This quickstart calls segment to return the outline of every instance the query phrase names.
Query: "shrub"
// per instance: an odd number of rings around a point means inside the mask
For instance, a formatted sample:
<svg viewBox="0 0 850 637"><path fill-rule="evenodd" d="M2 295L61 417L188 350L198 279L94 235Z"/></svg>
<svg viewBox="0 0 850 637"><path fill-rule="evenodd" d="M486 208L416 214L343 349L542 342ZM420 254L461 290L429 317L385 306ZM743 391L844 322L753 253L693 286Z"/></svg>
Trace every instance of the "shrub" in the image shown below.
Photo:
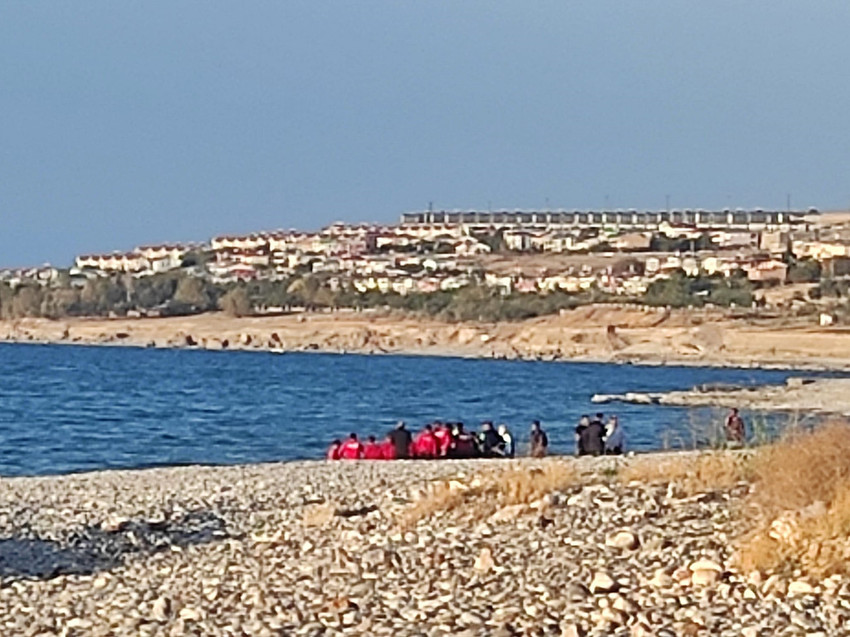
<svg viewBox="0 0 850 637"><path fill-rule="evenodd" d="M415 525L418 521L437 515L452 514L477 520L487 518L500 508L515 505L528 505L555 491L574 485L578 480L578 474L570 461L552 459L534 466L518 466L507 469L482 473L465 482L457 480L442 481L434 483L428 493L403 512L399 523L405 527Z"/></svg>
<svg viewBox="0 0 850 637"><path fill-rule="evenodd" d="M850 551L850 426L841 422L833 422L810 433L796 432L777 443L759 450L753 461L753 491L749 500L751 521L754 529L742 542L739 557L740 564L747 570L800 570L817 575L848 572Z"/></svg>

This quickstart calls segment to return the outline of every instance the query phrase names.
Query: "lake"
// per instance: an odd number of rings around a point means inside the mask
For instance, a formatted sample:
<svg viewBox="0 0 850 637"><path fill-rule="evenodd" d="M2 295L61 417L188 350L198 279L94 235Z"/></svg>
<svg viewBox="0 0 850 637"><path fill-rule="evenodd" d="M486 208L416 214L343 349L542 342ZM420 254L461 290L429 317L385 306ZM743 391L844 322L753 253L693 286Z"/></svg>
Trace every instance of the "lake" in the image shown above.
<svg viewBox="0 0 850 637"><path fill-rule="evenodd" d="M555 453L573 452L573 428L581 414L602 410L618 414L627 432L629 449L647 450L691 444L692 432L723 419L722 410L695 410L643 405L591 405L591 394L684 389L700 383L721 382L747 384L782 383L793 371L548 362L499 361L433 357L197 351L75 346L0 344L0 475L56 474L86 470L189 464L248 463L322 457L330 440L352 432L381 436L399 419L415 430L433 419L461 421L475 430L483 419L507 423L523 443L532 419L541 419Z"/></svg>

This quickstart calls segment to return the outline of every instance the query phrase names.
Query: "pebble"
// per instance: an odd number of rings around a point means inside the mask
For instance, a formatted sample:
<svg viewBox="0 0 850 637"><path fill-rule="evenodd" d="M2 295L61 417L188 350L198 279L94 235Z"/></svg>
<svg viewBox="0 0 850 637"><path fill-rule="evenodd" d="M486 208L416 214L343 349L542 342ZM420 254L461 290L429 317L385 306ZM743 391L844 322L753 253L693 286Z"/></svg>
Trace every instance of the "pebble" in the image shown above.
<svg viewBox="0 0 850 637"><path fill-rule="evenodd" d="M631 532L626 530L622 530L606 537L605 544L608 546L620 549L631 550L638 548L639 542L636 536Z"/></svg>
<svg viewBox="0 0 850 637"><path fill-rule="evenodd" d="M809 595L814 593L814 587L806 581L800 580L796 580L789 583L787 587L787 594L790 596L796 596Z"/></svg>
<svg viewBox="0 0 850 637"><path fill-rule="evenodd" d="M595 573L592 580L589 585L590 592L595 594L612 592L618 588L618 583L607 573L599 571Z"/></svg>

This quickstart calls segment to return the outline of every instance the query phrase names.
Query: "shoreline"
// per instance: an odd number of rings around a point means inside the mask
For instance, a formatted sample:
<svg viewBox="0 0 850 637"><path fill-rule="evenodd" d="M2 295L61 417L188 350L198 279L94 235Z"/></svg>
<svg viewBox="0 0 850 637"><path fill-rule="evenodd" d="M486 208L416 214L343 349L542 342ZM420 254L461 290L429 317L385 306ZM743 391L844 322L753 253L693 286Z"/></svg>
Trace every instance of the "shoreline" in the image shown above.
<svg viewBox="0 0 850 637"><path fill-rule="evenodd" d="M314 352L337 354L432 356L485 359L618 364L641 366L686 366L813 371L842 371L850 367L850 333L838 328L820 328L805 324L758 324L724 316L715 311L660 311L609 306L588 306L558 315L510 323L450 323L412 317L350 312L266 317L231 318L219 313L167 318L85 318L58 320L30 319L0 322L0 343L59 344L220 351L247 351L279 353Z"/></svg>

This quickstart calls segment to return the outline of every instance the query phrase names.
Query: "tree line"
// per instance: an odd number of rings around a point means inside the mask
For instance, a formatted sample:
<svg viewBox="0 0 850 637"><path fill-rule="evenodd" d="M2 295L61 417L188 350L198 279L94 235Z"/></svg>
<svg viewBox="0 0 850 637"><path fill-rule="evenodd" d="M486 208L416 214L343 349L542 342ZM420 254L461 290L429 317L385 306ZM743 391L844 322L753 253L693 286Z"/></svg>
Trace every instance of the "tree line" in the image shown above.
<svg viewBox="0 0 850 637"><path fill-rule="evenodd" d="M233 316L244 316L273 309L288 310L295 307L311 310L330 308L390 308L454 321L477 320L485 321L518 320L555 313L585 304L612 301L629 301L648 305L680 307L707 305L749 307L753 302L754 287L742 271L728 278L720 276L688 276L680 270L668 278L653 281L643 296L626 298L609 294L595 287L578 293L559 291L544 293L504 293L476 282L458 289L426 293L360 292L351 287L332 288L324 278L311 275L296 275L286 279L228 283L217 283L183 270L137 278L126 274L75 281L64 271L51 285L0 283L0 318L44 317L48 318L144 315L174 316L221 310ZM793 280L820 280L821 271L807 262L792 266ZM834 291L827 280L817 292L839 295L845 290Z"/></svg>

